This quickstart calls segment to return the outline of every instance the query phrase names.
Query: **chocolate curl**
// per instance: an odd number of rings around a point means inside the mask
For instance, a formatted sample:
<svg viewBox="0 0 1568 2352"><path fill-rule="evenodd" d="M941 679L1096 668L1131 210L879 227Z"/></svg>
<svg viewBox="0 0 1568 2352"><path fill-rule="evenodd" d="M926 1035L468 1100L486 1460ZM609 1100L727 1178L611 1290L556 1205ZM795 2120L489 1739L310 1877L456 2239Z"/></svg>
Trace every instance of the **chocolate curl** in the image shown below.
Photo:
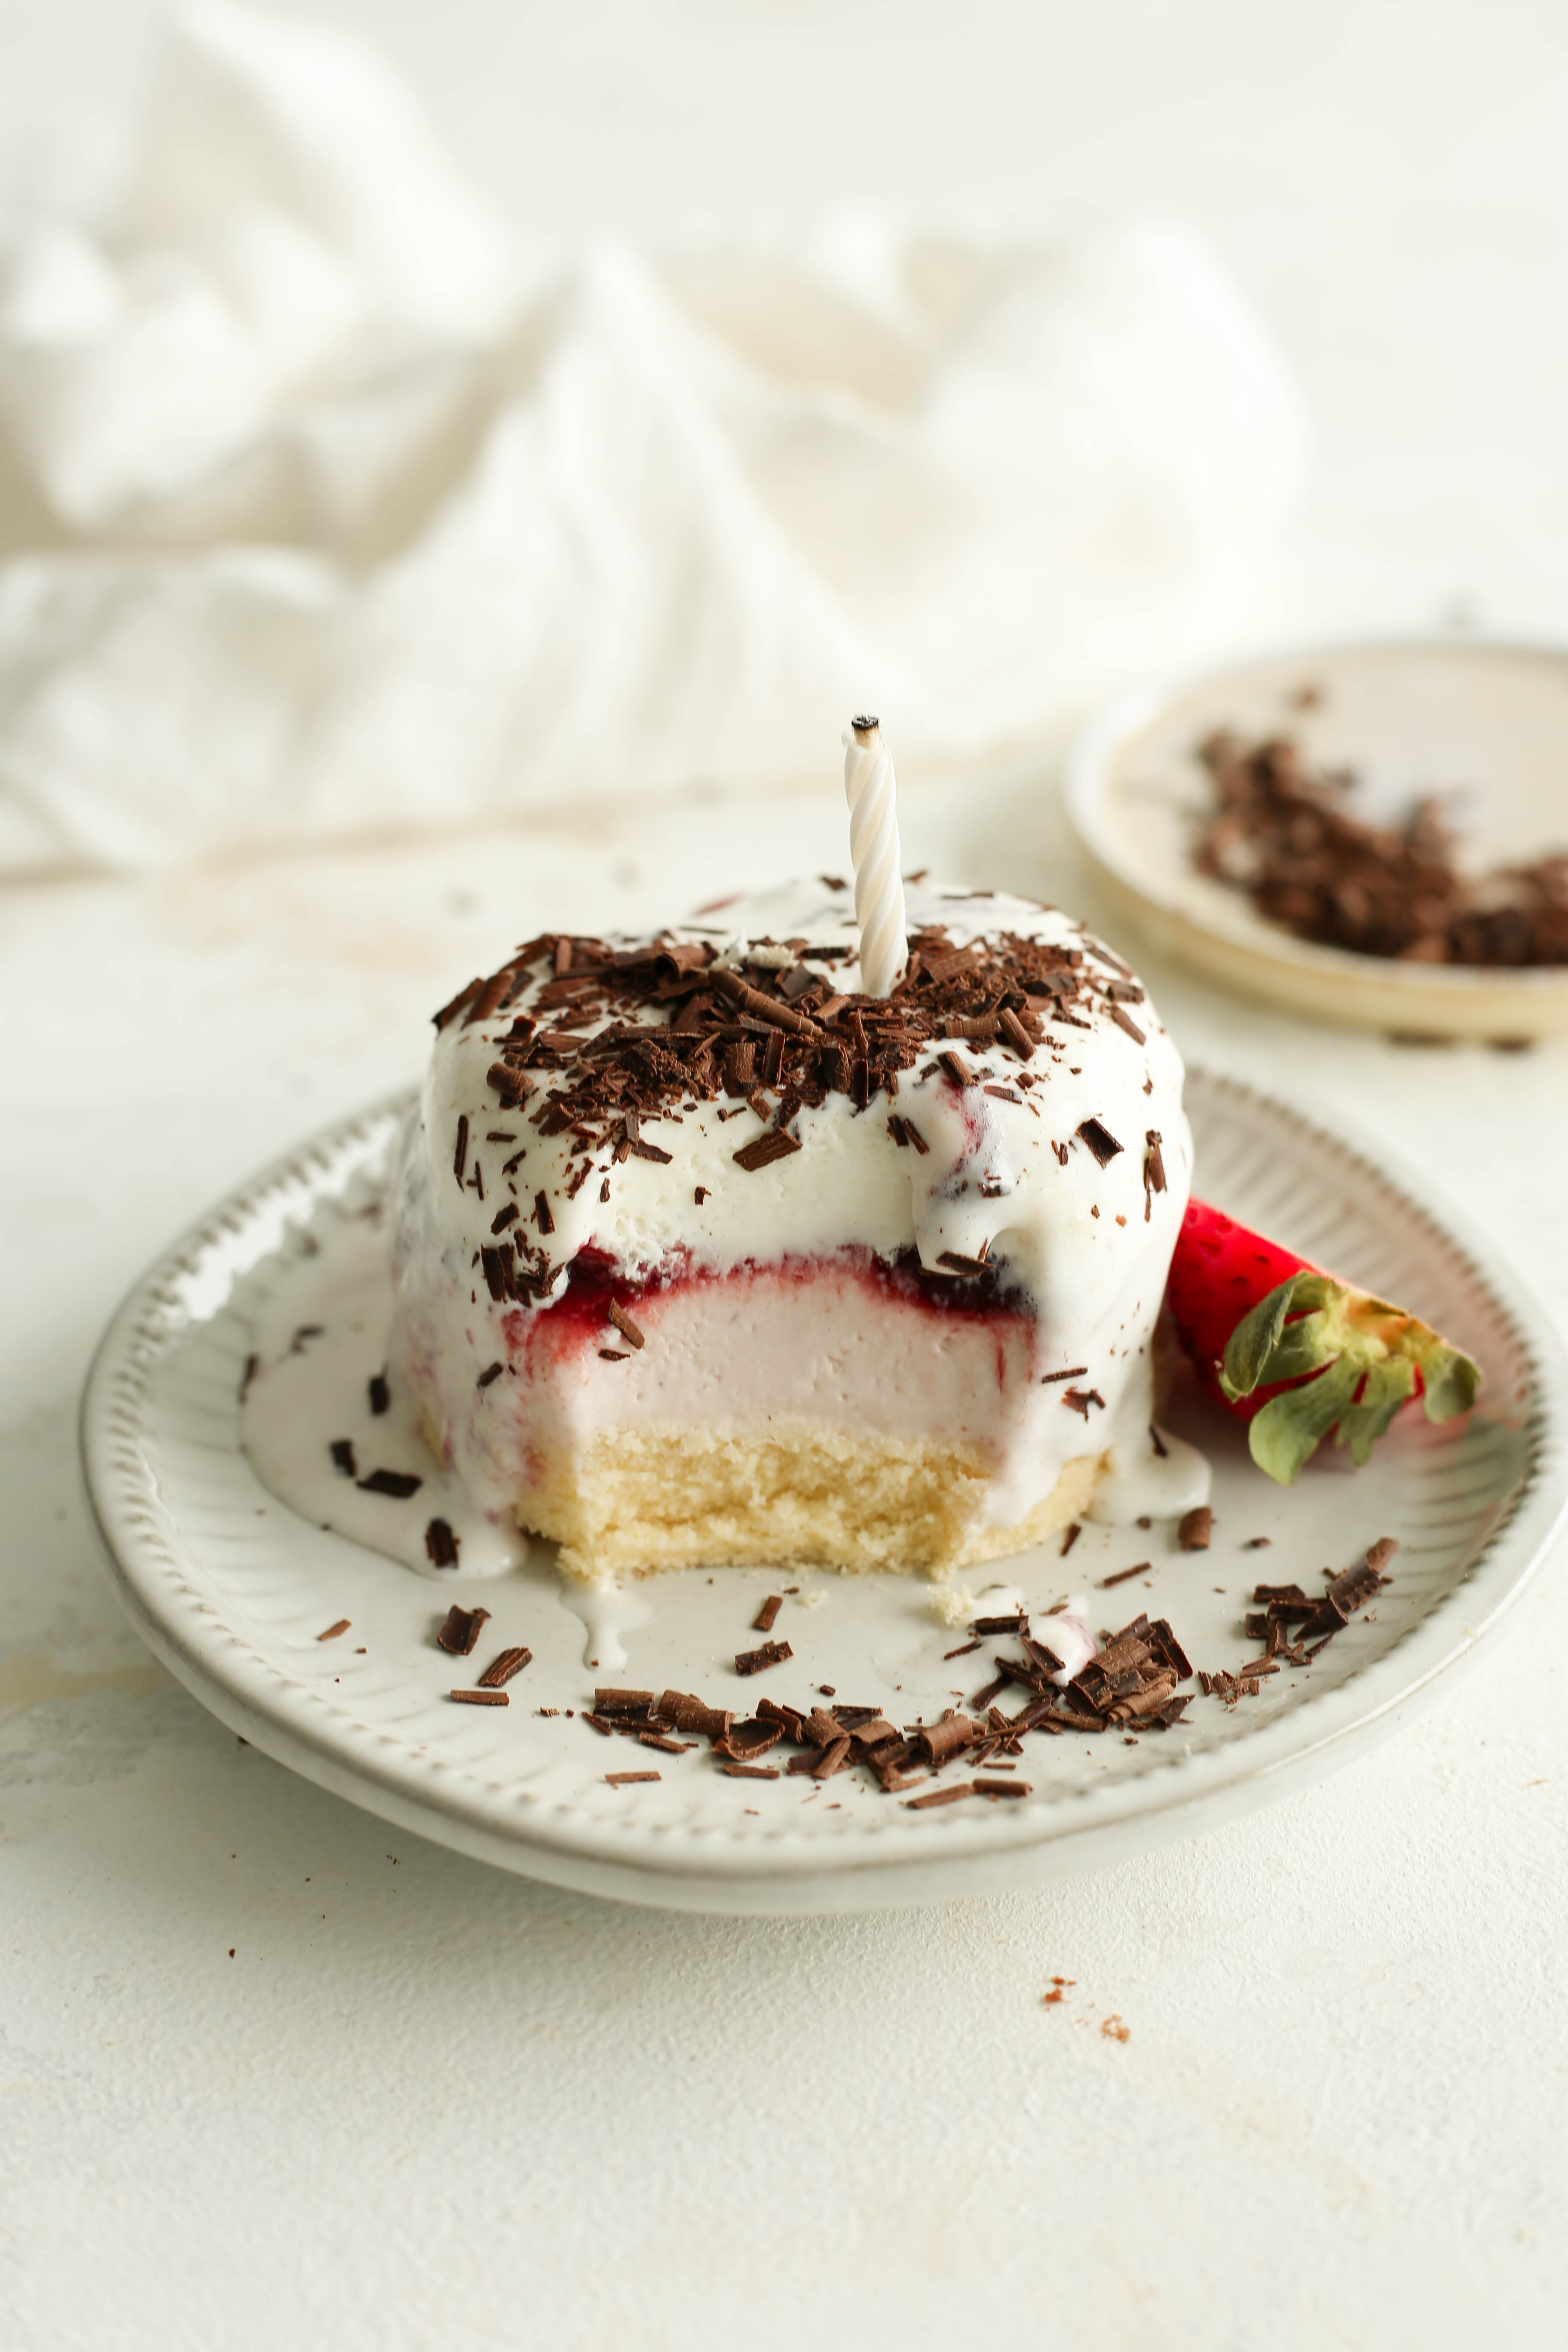
<svg viewBox="0 0 1568 2352"><path fill-rule="evenodd" d="M979 1735L975 1726L967 1717L952 1712L934 1725L921 1727L913 1736L933 1766L940 1765L973 1743Z"/></svg>

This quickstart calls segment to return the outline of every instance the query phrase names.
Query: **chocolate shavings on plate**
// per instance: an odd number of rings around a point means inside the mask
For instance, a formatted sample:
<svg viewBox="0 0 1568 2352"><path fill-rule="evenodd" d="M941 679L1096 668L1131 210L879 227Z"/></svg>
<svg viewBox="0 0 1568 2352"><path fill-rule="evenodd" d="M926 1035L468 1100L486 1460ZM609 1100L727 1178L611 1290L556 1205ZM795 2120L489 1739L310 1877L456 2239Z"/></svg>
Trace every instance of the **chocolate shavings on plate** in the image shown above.
<svg viewBox="0 0 1568 2352"><path fill-rule="evenodd" d="M1223 731L1206 740L1197 753L1213 783L1216 806L1197 832L1193 858L1198 871L1247 896L1260 915L1300 939L1368 956L1423 963L1505 968L1568 964L1568 849L1471 877L1458 868L1456 839L1433 796L1419 798L1400 824L1373 824L1356 811L1357 780L1352 772L1315 766L1295 741L1274 736L1249 743Z"/></svg>

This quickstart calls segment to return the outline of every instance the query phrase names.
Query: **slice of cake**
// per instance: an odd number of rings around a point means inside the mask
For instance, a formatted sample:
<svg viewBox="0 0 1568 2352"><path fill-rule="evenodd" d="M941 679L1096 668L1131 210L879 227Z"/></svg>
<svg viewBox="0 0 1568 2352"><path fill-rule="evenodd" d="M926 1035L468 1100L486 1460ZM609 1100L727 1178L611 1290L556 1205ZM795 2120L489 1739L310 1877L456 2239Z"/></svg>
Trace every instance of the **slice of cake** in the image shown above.
<svg viewBox="0 0 1568 2352"><path fill-rule="evenodd" d="M1154 1330L1192 1167L1179 1056L1127 965L1062 913L1004 895L911 891L908 969L887 998L858 993L858 932L845 886L824 881L738 902L648 939L541 936L447 1005L397 1183L392 1370L418 1394L429 1443L489 1508L561 1545L561 1568L579 1579L679 1566L815 1562L847 1570L952 1570L1020 1549L1074 1519L1173 1514L1206 1498L1207 1465L1155 1425Z"/></svg>

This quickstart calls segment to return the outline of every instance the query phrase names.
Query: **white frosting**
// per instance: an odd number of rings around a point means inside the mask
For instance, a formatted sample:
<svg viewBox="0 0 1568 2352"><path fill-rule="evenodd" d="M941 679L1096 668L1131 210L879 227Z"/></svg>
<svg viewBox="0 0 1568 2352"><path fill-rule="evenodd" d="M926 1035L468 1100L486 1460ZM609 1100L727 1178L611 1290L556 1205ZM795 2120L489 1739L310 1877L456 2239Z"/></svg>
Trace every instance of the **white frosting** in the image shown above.
<svg viewBox="0 0 1568 2352"><path fill-rule="evenodd" d="M552 976L542 962L516 1000L489 1021L453 1022L439 1034L400 1171L395 1213L394 1368L419 1394L464 1481L498 1513L515 1500L528 1444L548 1435L565 1391L526 1376L526 1327L565 1292L572 1259L591 1244L637 1283L677 1267L695 1276L742 1277L744 1269L808 1260L825 1276L852 1250L889 1262L912 1247L929 1270L948 1252L988 1261L1023 1318L1028 1344L987 1431L994 1465L979 1523L1016 1526L1050 1489L1067 1460L1104 1450L1111 1459L1096 1517L1171 1514L1205 1497L1207 1465L1173 1437L1152 1444L1152 1337L1191 1179L1181 1059L1147 999L1131 1006L1142 1043L1112 1019L1108 1002L1074 1008L1088 1029L1047 1016L1047 1040L1024 1066L1009 1051L952 1040L978 1081L961 1089L936 1066L942 1040L921 1047L892 1102L880 1095L861 1113L840 1093L798 1113L799 1151L745 1173L733 1154L763 1130L753 1111L718 1100L642 1119L643 1137L671 1155L666 1163L595 1150L587 1179L569 1197L574 1135L543 1136L530 1120L542 1097L504 1112L488 1076L500 1038ZM632 1368L579 1349L568 1419L576 1436L629 1421L742 1424L775 1370L736 1304L731 1282L689 1286L679 1359L657 1361L650 1344ZM712 941L733 967L752 938L854 949L857 934L847 894L815 882L765 893L661 936ZM1068 916L1016 898L911 889L910 930L939 923L957 944L1011 932L1079 950L1100 987L1124 971ZM522 1306L492 1300L477 1267L499 1209L515 1199L522 1230L555 1268L550 1300ZM875 1359L876 1317L865 1380L809 1379L802 1415L878 1426L867 1399L899 1389L908 1367ZM930 1434L953 1410L936 1384L899 1402L910 1435ZM1077 1131L1092 1118L1124 1147L1103 1169ZM1076 1386L1103 1400L1080 1414L1049 1375L1083 1366ZM1145 1190L1145 1136L1158 1131L1166 1189ZM915 1121L930 1150L900 1149L888 1126L891 1111ZM859 981L854 960L822 966L833 987L849 993ZM462 1183L453 1171L459 1118L469 1135ZM544 1192L554 1231L538 1234L532 1203ZM477 1385L495 1361L512 1375ZM986 1093L987 1082L1012 1088L1016 1100Z"/></svg>

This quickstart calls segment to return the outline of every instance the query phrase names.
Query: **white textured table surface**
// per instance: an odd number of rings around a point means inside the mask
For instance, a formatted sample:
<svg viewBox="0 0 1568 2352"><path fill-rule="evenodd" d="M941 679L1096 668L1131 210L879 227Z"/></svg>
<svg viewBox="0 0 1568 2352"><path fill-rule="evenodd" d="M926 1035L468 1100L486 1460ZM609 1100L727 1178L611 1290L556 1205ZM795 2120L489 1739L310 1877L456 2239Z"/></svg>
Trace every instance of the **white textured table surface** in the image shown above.
<svg viewBox="0 0 1568 2352"><path fill-rule="evenodd" d="M284 1143L418 1069L429 1006L496 947L542 922L637 921L773 873L843 863L841 810L831 792L789 809L676 808L610 832L517 835L271 866L140 889L89 884L0 898L3 1335L0 1344L0 2341L27 2348L672 2345L731 2325L749 2345L792 2347L828 2325L868 2347L967 2337L1231 2347L1555 2346L1567 2282L1568 2097L1563 2047L1568 1561L1549 1568L1491 1654L1409 1730L1306 1797L1166 1854L1041 1893L860 1921L727 1922L617 1910L510 1880L389 1831L241 1748L153 1664L121 1622L100 1570L76 1469L75 1402L95 1335L123 1286L177 1227ZM1426 618L1447 596L1549 628L1568 619L1558 425L1568 379L1560 288L1568 196L1552 132L1568 84L1568 30L1547 10L1426 7L999 8L839 11L429 9L363 4L430 74L433 98L520 213L553 189L573 221L792 201L810 176L834 195L989 199L1045 216L1160 195L1205 219L1290 343L1324 425L1319 501L1258 604L1271 616ZM1235 1005L1144 962L1188 1054L1314 1098L1421 1161L1568 1323L1568 1049L1422 1051L1315 1032ZM910 859L1093 906L1059 841L1043 749L1000 779L933 779L908 796ZM12 146L74 76L112 108L140 12L71 4L39 22L1 6L0 136ZM875 162L849 161L843 92L879 69L889 130ZM480 70L493 36L512 80Z"/></svg>

